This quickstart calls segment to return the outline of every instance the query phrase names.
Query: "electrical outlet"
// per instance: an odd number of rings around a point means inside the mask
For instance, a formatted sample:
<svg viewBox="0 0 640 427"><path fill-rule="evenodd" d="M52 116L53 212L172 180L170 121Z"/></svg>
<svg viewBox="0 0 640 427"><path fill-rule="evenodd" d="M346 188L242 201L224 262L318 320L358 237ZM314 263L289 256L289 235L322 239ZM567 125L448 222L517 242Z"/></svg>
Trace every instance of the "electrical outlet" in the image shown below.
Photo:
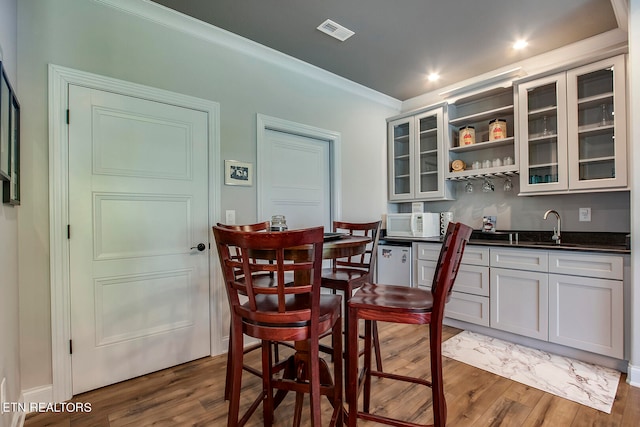
<svg viewBox="0 0 640 427"><path fill-rule="evenodd" d="M582 222L590 222L591 220L591 208L579 208L579 221Z"/></svg>
<svg viewBox="0 0 640 427"><path fill-rule="evenodd" d="M225 213L225 223L228 225L232 225L236 224L236 211L234 210L226 210Z"/></svg>

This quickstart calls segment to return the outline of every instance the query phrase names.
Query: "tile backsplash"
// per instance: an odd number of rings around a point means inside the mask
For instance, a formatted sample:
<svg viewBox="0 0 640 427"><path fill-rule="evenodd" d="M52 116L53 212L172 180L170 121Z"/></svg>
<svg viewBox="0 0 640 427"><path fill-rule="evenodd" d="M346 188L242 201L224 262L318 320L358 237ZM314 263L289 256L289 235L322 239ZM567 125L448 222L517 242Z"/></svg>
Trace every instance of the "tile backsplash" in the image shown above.
<svg viewBox="0 0 640 427"><path fill-rule="evenodd" d="M535 196L518 196L519 187L515 179L512 191L504 192L500 179L496 179L496 191L487 193L478 190L467 194L464 189L465 182L456 183L457 200L451 201L424 202L424 212L452 211L454 221L460 221L477 229L481 229L483 216L496 216L499 230L552 230L556 225L556 219L543 220L543 215L549 209L554 209L560 213L562 220L562 227L564 231L630 232L630 193L625 191L619 192L612 192ZM411 203L389 204L389 211L411 212ZM591 222L579 222L579 208L591 207ZM480 181L474 181L479 190Z"/></svg>

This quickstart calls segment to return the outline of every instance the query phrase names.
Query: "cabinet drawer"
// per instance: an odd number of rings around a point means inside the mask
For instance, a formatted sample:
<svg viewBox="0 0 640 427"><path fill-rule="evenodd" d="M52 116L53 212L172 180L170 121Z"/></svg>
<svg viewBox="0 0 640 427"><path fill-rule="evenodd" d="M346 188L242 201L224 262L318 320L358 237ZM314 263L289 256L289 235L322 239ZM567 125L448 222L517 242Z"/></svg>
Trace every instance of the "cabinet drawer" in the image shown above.
<svg viewBox="0 0 640 427"><path fill-rule="evenodd" d="M484 266L468 265L461 264L453 287L453 291L461 292L488 297L489 295L489 268Z"/></svg>
<svg viewBox="0 0 640 427"><path fill-rule="evenodd" d="M430 290L432 285L433 279L437 263L438 262L434 261L418 260L416 266L416 286L424 288Z"/></svg>
<svg viewBox="0 0 640 427"><path fill-rule="evenodd" d="M416 256L418 260L437 261L441 250L442 244L438 243L418 243L417 245Z"/></svg>
<svg viewBox="0 0 640 427"><path fill-rule="evenodd" d="M511 269L533 271L544 272L548 272L548 252L538 250L516 249L490 249L490 266Z"/></svg>
<svg viewBox="0 0 640 427"><path fill-rule="evenodd" d="M464 264L485 266L489 266L489 248L487 247L474 246L466 245L461 263Z"/></svg>
<svg viewBox="0 0 640 427"><path fill-rule="evenodd" d="M445 316L454 319L455 319L489 327L489 298L485 297L457 292L452 292L451 297L445 308Z"/></svg>
<svg viewBox="0 0 640 427"><path fill-rule="evenodd" d="M620 256L614 256L590 254L583 254L572 252L567 252L555 251L549 254L549 272L553 273L600 278L619 280L623 280L623 258Z"/></svg>
<svg viewBox="0 0 640 427"><path fill-rule="evenodd" d="M489 264L489 248L485 247L466 245L461 263L466 264L488 266ZM417 259L422 260L437 261L441 250L442 244L438 243L418 243L416 249Z"/></svg>

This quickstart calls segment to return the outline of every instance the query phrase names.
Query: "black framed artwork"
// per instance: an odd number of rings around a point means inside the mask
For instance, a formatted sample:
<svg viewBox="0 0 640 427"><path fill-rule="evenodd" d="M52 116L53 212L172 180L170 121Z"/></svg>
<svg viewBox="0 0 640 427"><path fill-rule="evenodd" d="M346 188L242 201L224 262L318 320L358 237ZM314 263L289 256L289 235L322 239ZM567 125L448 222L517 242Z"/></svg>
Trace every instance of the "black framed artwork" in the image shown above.
<svg viewBox="0 0 640 427"><path fill-rule="evenodd" d="M10 149L9 145L11 94L10 86L2 63L0 63L0 180L10 180Z"/></svg>
<svg viewBox="0 0 640 427"><path fill-rule="evenodd" d="M20 205L20 107L16 96L12 93L10 110L9 125L9 150L10 162L9 166L10 174L10 181L3 181L3 202L14 205Z"/></svg>
<svg viewBox="0 0 640 427"><path fill-rule="evenodd" d="M6 72L0 60L0 180L2 180L2 196L3 202L12 205L20 205L20 105L8 79Z"/></svg>

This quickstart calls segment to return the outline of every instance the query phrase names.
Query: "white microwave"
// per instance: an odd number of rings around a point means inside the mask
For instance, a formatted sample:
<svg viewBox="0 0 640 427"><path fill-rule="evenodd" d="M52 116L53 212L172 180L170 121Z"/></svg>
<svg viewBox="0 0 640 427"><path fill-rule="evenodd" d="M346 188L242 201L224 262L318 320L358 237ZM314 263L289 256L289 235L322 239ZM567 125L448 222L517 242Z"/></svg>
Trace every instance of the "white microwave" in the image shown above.
<svg viewBox="0 0 640 427"><path fill-rule="evenodd" d="M440 237L440 217L439 213L427 213L411 213L387 214L386 224L387 228L386 235L392 237Z"/></svg>

